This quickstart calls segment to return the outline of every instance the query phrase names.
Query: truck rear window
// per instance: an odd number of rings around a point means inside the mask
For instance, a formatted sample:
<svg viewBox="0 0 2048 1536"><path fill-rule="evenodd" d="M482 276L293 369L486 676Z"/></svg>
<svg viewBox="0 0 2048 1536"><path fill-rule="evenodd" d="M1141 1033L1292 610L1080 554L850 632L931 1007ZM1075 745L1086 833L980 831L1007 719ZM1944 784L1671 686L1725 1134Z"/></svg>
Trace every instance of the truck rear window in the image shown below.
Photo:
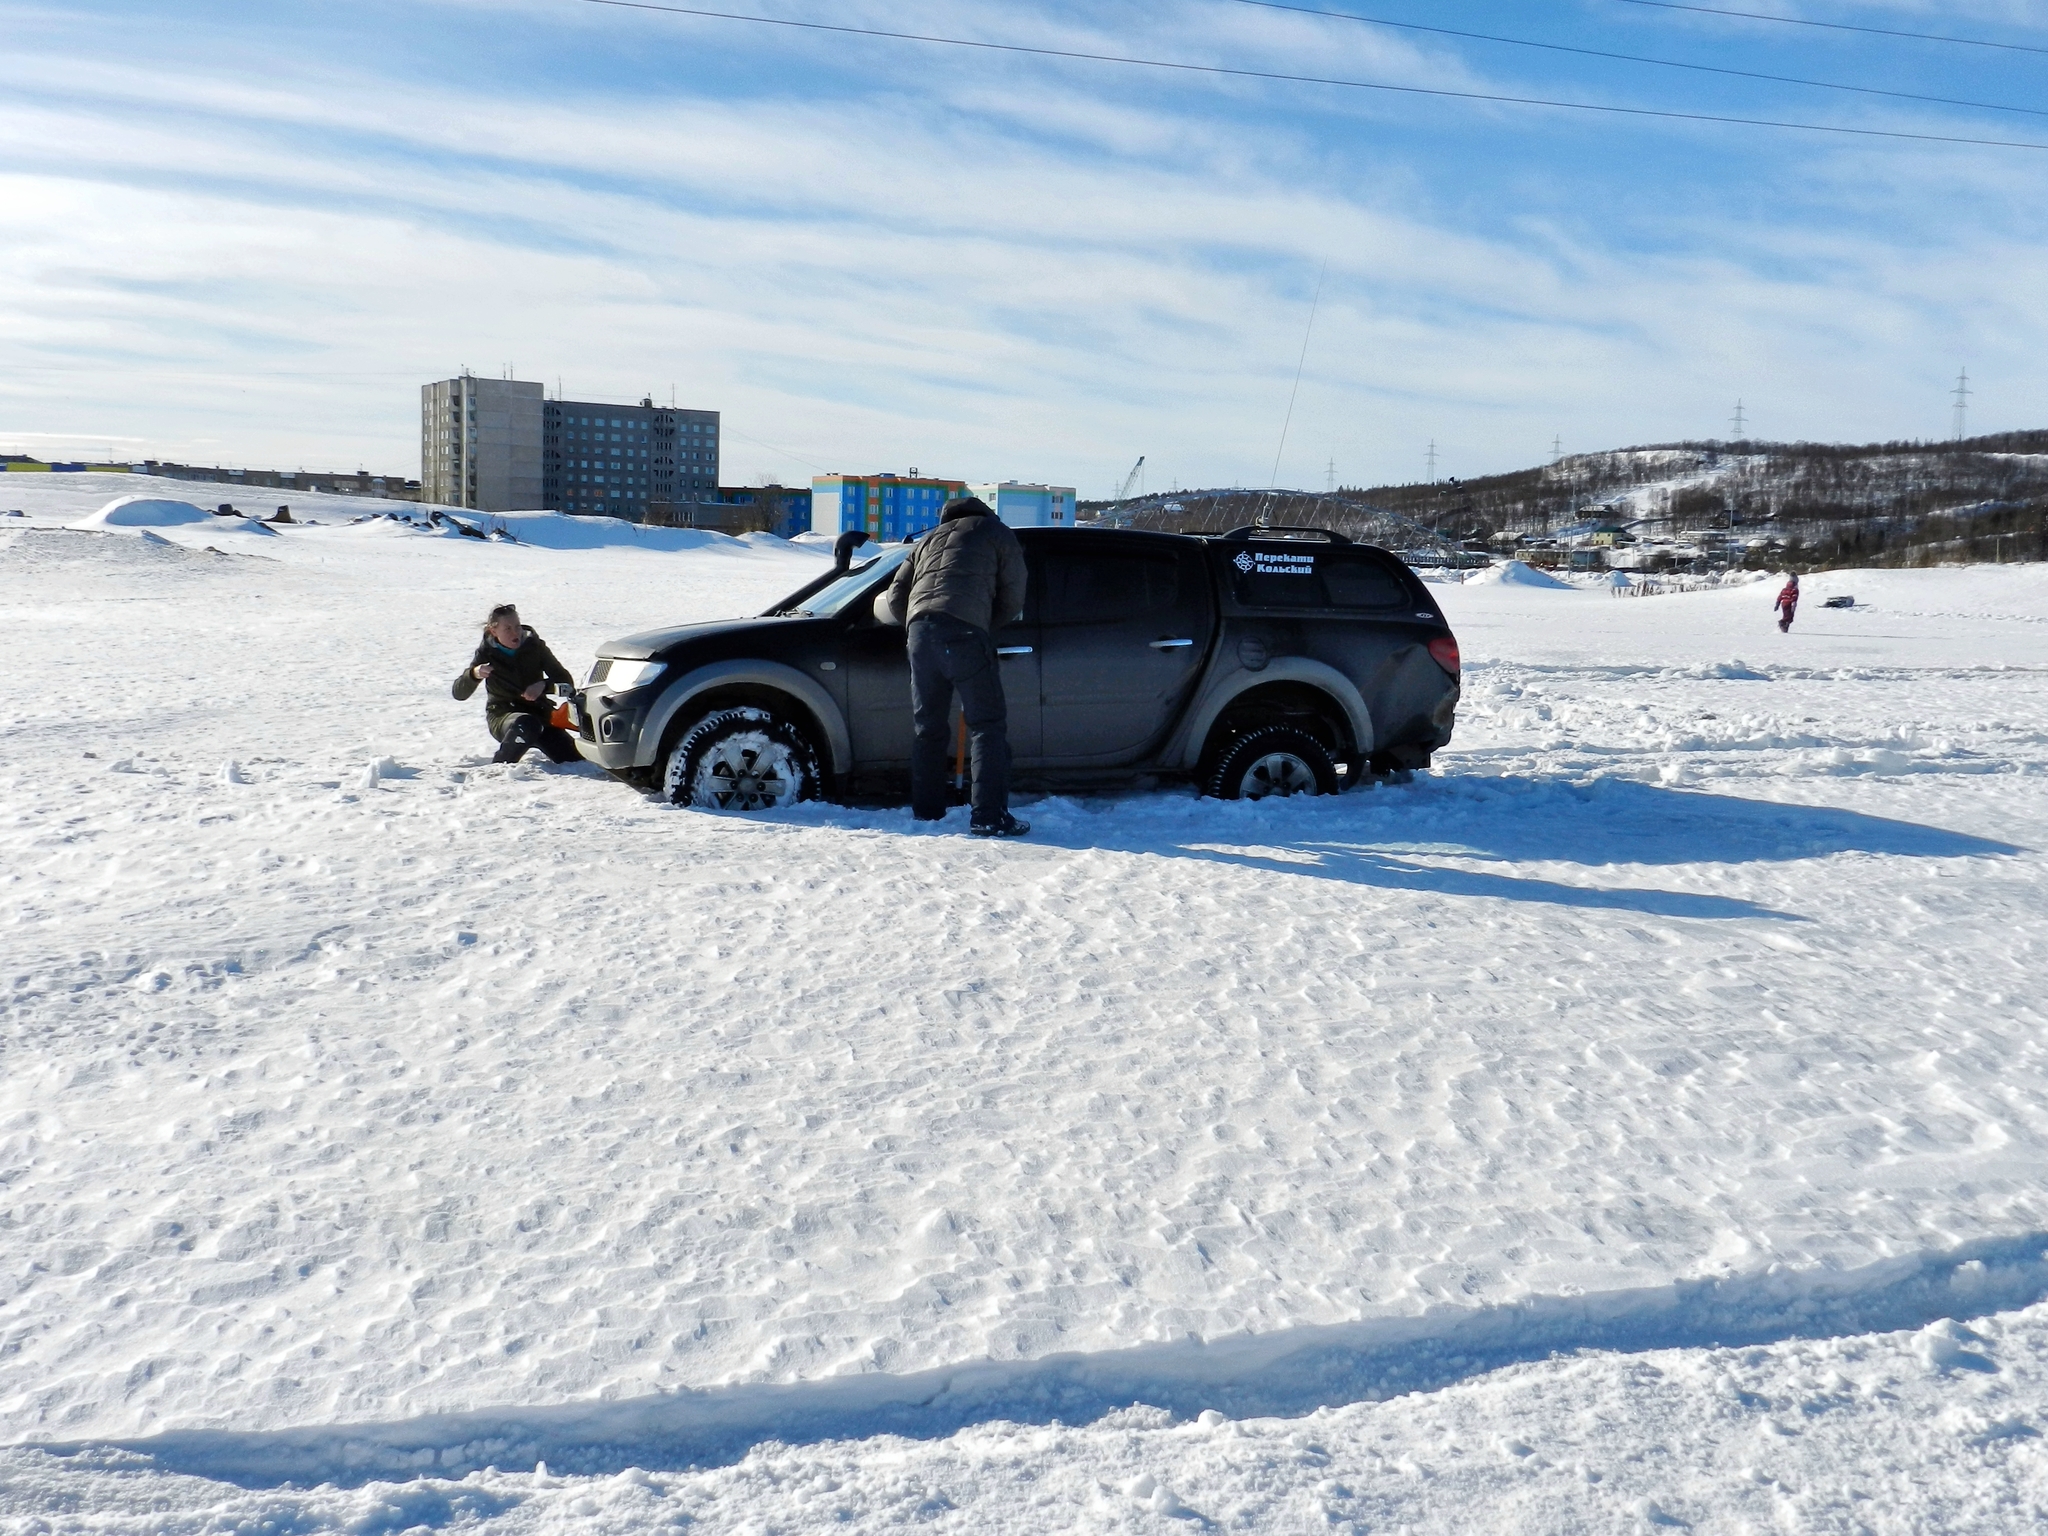
<svg viewBox="0 0 2048 1536"><path fill-rule="evenodd" d="M1294 545L1247 545L1229 557L1236 600L1244 606L1262 608L1333 608L1358 611L1401 609L1413 606L1402 576L1371 550Z"/></svg>

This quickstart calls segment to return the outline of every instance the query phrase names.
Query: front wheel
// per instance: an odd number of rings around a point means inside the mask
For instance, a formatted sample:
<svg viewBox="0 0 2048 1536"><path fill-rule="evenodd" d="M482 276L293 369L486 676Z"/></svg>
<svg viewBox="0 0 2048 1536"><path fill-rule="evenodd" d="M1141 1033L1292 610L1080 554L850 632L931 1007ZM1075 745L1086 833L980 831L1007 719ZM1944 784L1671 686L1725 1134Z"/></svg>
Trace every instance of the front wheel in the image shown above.
<svg viewBox="0 0 2048 1536"><path fill-rule="evenodd" d="M1313 737L1293 726L1273 725L1251 730L1231 741L1202 783L1202 792L1214 798L1256 800L1274 796L1336 793L1339 786L1335 765L1327 749Z"/></svg>
<svg viewBox="0 0 2048 1536"><path fill-rule="evenodd" d="M815 752L800 729L767 710L749 705L719 710L690 727L671 750L664 770L663 792L675 804L710 810L750 811L782 808L819 796L821 780Z"/></svg>

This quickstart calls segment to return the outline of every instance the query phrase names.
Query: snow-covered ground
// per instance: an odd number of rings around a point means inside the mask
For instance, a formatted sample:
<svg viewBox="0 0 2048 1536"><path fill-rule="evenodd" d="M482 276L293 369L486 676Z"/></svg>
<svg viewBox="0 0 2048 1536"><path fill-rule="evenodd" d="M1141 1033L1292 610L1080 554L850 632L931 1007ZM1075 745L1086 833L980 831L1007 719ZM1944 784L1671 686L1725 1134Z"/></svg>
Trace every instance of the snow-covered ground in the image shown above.
<svg viewBox="0 0 2048 1536"><path fill-rule="evenodd" d="M1636 600L1497 582L1439 588L1469 666L1456 747L1415 784L1326 801L1227 806L1179 792L1037 802L1031 839L994 846L881 809L722 818L656 804L590 770L488 766L479 705L447 697L487 606L510 597L573 666L626 630L755 610L820 569L818 548L535 522L517 546L341 519L389 503L293 502L325 527L59 531L118 493L189 494L128 476L0 476L0 611L18 661L0 725L0 1475L0 1530L385 1530L431 1527L961 1530L2026 1530L2048 1515L2048 1061L2040 981L2048 966L2048 569L1844 573L1813 579L1792 635L1771 624L1771 585Z"/></svg>

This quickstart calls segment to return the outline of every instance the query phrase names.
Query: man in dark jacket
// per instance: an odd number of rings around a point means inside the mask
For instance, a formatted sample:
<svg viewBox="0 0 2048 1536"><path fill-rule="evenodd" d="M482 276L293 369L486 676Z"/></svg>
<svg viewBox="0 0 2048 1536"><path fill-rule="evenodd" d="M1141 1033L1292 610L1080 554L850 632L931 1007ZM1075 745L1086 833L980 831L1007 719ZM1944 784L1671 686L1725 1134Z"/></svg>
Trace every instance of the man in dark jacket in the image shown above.
<svg viewBox="0 0 2048 1536"><path fill-rule="evenodd" d="M991 631L1021 616L1026 592L1026 570L1022 550L1014 534L980 498L968 497L948 504L937 527L918 541L875 607L883 622L907 625L915 738L912 756L913 815L920 820L942 820L946 804L945 771L952 699L957 688L971 743L972 781L970 832L979 836L1022 836L1030 830L1008 810L1009 752L1004 692Z"/></svg>
<svg viewBox="0 0 2048 1536"><path fill-rule="evenodd" d="M536 746L555 763L575 762L580 755L570 734L549 722L553 707L545 697L548 680L573 685L573 677L534 630L521 624L515 605L502 604L492 609L472 661L453 682L452 693L457 700L467 700L482 682L486 687L486 725L500 745L493 762L515 763Z"/></svg>

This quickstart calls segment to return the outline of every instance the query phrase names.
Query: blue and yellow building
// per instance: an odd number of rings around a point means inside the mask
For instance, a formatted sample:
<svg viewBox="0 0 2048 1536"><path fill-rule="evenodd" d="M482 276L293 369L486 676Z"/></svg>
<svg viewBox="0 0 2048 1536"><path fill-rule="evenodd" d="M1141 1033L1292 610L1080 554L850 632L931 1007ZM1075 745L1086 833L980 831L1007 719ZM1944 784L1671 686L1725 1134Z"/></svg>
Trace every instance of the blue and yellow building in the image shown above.
<svg viewBox="0 0 2048 1536"><path fill-rule="evenodd" d="M810 502L810 531L835 535L861 529L880 542L899 542L935 527L946 504L968 493L965 482L913 475L880 474L865 476L834 474L814 477Z"/></svg>

